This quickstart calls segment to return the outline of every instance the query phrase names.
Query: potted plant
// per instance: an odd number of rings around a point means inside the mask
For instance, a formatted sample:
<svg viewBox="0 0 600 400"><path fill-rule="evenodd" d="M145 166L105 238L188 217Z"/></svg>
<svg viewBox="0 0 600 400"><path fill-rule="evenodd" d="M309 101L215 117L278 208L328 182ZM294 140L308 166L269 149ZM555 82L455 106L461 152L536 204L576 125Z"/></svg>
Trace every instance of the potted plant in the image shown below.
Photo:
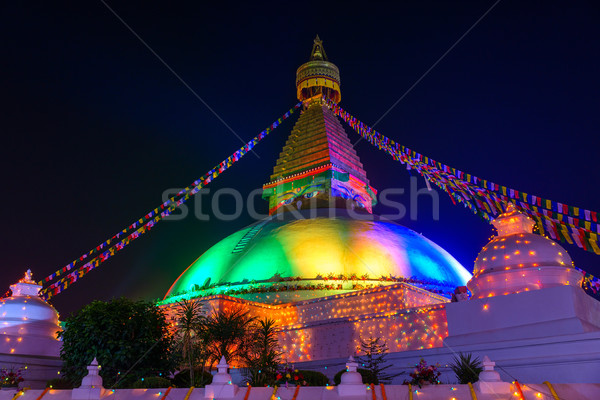
<svg viewBox="0 0 600 400"><path fill-rule="evenodd" d="M20 382L23 382L24 380L20 369L15 369L11 367L10 369L4 368L0 369L0 385L4 390L4 388L9 389L17 389Z"/></svg>

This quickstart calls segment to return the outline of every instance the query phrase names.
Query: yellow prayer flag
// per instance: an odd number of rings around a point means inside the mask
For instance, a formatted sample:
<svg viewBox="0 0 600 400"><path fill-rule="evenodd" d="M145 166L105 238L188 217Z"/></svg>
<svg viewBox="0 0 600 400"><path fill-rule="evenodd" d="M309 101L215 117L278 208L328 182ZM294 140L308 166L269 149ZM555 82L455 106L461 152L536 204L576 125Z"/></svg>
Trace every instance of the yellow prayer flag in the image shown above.
<svg viewBox="0 0 600 400"><path fill-rule="evenodd" d="M589 242L592 247L595 254L600 255L600 249L596 240L594 240L590 239Z"/></svg>
<svg viewBox="0 0 600 400"><path fill-rule="evenodd" d="M566 226L565 225L561 225L561 230L563 235L569 244L573 244L573 240L572 240L569 232Z"/></svg>

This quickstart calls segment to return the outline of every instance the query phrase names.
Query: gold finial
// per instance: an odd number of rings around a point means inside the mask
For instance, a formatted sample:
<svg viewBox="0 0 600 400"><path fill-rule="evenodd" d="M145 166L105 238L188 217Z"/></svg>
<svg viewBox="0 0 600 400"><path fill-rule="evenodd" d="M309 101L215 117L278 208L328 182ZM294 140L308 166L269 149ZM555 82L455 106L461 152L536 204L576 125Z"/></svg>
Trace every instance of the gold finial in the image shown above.
<svg viewBox="0 0 600 400"><path fill-rule="evenodd" d="M19 281L19 283L24 283L33 284L37 283L33 280L32 275L33 275L31 270L29 268L25 273L23 279L22 277Z"/></svg>
<svg viewBox="0 0 600 400"><path fill-rule="evenodd" d="M313 47L312 49L310 59L311 61L318 60L326 61L328 60L324 49L322 39L321 41L317 33L315 40L314 38L314 42Z"/></svg>

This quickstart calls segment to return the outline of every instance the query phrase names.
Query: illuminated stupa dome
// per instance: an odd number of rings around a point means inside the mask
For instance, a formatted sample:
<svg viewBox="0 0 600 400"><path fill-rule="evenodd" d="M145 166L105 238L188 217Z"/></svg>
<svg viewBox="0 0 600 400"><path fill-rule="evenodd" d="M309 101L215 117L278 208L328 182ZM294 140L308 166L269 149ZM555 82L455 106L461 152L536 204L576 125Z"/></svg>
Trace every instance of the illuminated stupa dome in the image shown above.
<svg viewBox="0 0 600 400"><path fill-rule="evenodd" d="M57 333L60 329L59 322L59 316L56 310L37 295L42 286L37 285L32 279L31 271L29 269L23 278L17 283L10 286L12 292L12 296L6 298L0 299L0 333L3 334L21 336L38 336L55 339Z"/></svg>
<svg viewBox="0 0 600 400"><path fill-rule="evenodd" d="M217 243L196 260L176 281L170 289L167 296L193 291L217 293L243 289L254 285L264 286L266 293L279 281L286 278L300 278L315 285L328 283L323 278L342 275L349 281L375 281L382 277L413 278L422 282L445 282L448 288L465 285L471 274L446 251L425 237L399 224L383 221L375 216L368 215L369 220L352 219L341 210L336 210L337 217L328 218L329 210L318 210L317 218L309 218L311 210L299 212L307 219L295 219L292 213L276 215L237 232ZM320 290L305 291L301 298L320 297L333 293L324 288ZM276 298L264 297L258 301L285 301L283 293ZM252 299L256 300L256 296L238 296ZM207 289L216 283L217 288Z"/></svg>
<svg viewBox="0 0 600 400"><path fill-rule="evenodd" d="M511 203L505 212L492 222L499 233L482 250L475 261L474 276L467 285L474 297L479 298L539 289L562 285L581 286L582 274L573 267L572 261L565 249L550 239L543 236L532 233L535 222L527 216L517 211Z"/></svg>

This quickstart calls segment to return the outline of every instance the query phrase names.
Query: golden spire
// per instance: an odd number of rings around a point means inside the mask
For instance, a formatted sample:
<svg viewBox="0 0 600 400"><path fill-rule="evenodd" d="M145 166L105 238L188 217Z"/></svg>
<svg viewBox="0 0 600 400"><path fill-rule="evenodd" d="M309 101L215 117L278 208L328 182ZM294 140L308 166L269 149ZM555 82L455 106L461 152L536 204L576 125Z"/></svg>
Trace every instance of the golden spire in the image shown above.
<svg viewBox="0 0 600 400"><path fill-rule="evenodd" d="M305 102L305 105L314 101L320 101L322 97L337 103L341 100L340 83L340 77L339 70L335 64L329 62L324 49L322 40L317 35L313 42L310 60L299 67L296 74L297 96L299 100Z"/></svg>

